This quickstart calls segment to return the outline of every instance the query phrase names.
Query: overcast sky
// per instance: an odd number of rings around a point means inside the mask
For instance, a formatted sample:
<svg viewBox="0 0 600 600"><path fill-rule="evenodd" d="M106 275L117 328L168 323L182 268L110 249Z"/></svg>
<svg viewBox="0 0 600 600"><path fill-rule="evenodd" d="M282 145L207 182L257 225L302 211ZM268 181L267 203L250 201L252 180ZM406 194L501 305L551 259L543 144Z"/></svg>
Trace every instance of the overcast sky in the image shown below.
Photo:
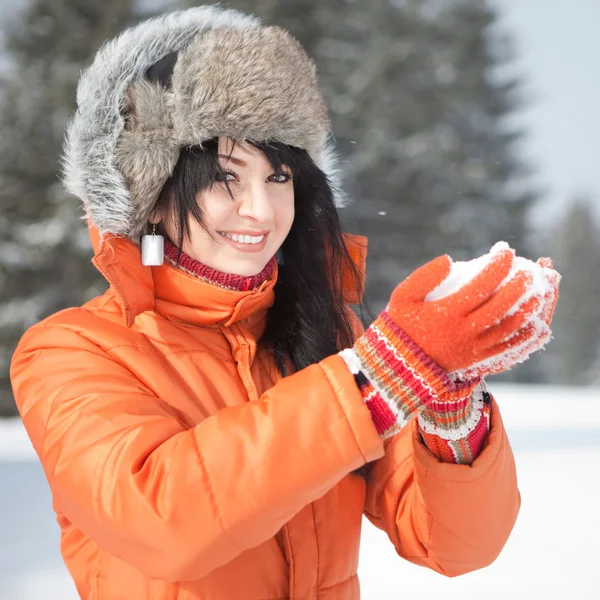
<svg viewBox="0 0 600 600"><path fill-rule="evenodd" d="M546 188L546 199L534 214L540 219L555 219L573 195L581 192L590 194L600 218L600 154L597 147L600 142L600 34L600 0L494 0L502 11L504 26L514 34L519 60L516 68L527 77L527 93L531 98L531 104L518 116L530 132L524 146L524 154L538 167L537 182Z"/></svg>

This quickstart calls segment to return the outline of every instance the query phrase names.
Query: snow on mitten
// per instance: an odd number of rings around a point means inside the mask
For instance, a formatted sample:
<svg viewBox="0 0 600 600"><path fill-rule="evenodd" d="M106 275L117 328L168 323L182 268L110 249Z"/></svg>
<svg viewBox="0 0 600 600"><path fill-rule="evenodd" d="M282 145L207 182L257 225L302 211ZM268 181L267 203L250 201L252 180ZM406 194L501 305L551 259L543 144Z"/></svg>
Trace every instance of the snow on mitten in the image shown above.
<svg viewBox="0 0 600 600"><path fill-rule="evenodd" d="M456 418L464 422L472 408L469 398L480 378L458 383L448 374L473 365L523 342L527 332L521 331L526 319L540 310L542 298L533 293L507 324L502 318L525 294L532 281L530 272L518 272L501 286L513 267L514 250L502 248L489 256L484 267L465 285L440 300L426 300L427 296L449 276L453 262L448 255L441 256L421 267L396 287L386 308L356 341L353 347L339 352L356 378L380 435L385 438L396 433L413 417L436 400L444 399L458 402ZM515 333L509 341L501 341ZM481 334L493 331L491 336Z"/></svg>
<svg viewBox="0 0 600 600"><path fill-rule="evenodd" d="M535 263L521 257L515 257L511 271L507 277L506 282L517 273L528 272L531 276L531 283L526 292L496 325L489 328L483 335L483 339L491 340L504 343L504 347L499 346L500 352L468 367L456 370L450 373L451 378L465 380L503 372L528 359L532 353L544 347L551 338L551 323L558 298L558 292L561 275L554 270L551 258L541 258ZM532 298L541 299L540 310L526 311L525 320L521 310ZM469 270L469 265L481 259L477 259L468 263L453 263L453 270L465 272ZM487 257L508 248L506 242L499 242L491 250ZM443 296L438 289L429 296L438 299ZM523 325L518 329L508 335L513 324Z"/></svg>

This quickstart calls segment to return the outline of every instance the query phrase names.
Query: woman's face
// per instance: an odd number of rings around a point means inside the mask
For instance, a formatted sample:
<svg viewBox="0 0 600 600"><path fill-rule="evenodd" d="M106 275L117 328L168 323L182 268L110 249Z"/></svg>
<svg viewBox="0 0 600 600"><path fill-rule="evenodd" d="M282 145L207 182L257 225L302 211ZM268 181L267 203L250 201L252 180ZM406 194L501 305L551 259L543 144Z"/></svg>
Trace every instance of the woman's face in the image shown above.
<svg viewBox="0 0 600 600"><path fill-rule="evenodd" d="M202 213L206 231L190 216L190 239L184 238L182 250L191 257L210 267L225 273L249 276L259 273L276 253L290 231L294 217L294 193L291 170L284 164L282 173L275 173L266 157L256 148L246 142L235 142L235 148L231 139L220 137L218 144L219 161L229 185L231 197L224 182L220 181L196 195ZM174 213L153 218L157 222L161 220L171 240L176 240Z"/></svg>

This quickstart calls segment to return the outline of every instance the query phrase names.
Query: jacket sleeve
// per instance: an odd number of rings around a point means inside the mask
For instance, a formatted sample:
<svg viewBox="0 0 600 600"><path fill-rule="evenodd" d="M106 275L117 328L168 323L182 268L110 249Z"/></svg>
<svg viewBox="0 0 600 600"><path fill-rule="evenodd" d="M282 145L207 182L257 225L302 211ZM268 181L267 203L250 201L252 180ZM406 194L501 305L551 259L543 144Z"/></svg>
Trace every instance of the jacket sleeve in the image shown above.
<svg viewBox="0 0 600 600"><path fill-rule="evenodd" d="M486 445L471 465L452 464L440 461L427 448L422 441L416 418L396 436L384 440L385 456L372 464L364 511L366 517L376 526L386 532L399 555L416 564L428 567L447 576L455 576L488 566L497 558L509 537L519 512L520 502L514 459L497 405L491 397L490 433Z"/></svg>
<svg viewBox="0 0 600 600"><path fill-rule="evenodd" d="M199 579L247 550L267 540L306 505L322 496L353 470L383 455L383 446L350 373L341 358L335 355L282 380L256 401L223 409L191 428L185 426L167 398L158 398L111 355L70 328L38 325L30 329L20 341L10 366L14 395L26 429L41 462L58 507L67 519L102 549L134 565L148 577L175 581Z"/></svg>

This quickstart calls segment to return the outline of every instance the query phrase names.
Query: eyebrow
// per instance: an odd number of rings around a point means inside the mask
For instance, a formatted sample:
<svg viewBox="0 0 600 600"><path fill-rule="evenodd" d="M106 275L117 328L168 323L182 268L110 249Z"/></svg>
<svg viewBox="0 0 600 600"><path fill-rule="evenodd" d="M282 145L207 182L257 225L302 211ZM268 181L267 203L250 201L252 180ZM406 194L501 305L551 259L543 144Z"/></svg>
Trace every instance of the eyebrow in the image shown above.
<svg viewBox="0 0 600 600"><path fill-rule="evenodd" d="M243 160L232 156L219 154L219 157L232 162L238 166L242 167L246 167L247 163Z"/></svg>

